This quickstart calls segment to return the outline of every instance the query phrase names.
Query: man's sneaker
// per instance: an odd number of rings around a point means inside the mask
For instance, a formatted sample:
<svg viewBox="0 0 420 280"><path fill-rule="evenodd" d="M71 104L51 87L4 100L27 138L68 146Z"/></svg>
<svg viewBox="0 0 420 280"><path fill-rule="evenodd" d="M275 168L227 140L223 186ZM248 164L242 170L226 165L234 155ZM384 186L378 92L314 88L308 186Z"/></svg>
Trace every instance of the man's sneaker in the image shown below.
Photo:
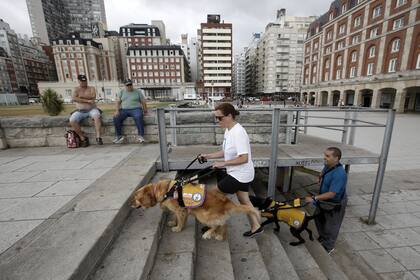
<svg viewBox="0 0 420 280"><path fill-rule="evenodd" d="M264 232L264 231L263 227L258 228L255 232L254 230L254 232L250 231L245 232L243 235L245 237L254 237Z"/></svg>
<svg viewBox="0 0 420 280"><path fill-rule="evenodd" d="M144 143L145 141L145 140L142 136L138 136L138 139L139 143Z"/></svg>
<svg viewBox="0 0 420 280"><path fill-rule="evenodd" d="M114 144L120 144L124 142L125 138L124 136L120 136L116 137L113 141Z"/></svg>
<svg viewBox="0 0 420 280"><path fill-rule="evenodd" d="M80 147L88 147L89 145L89 140L86 136L85 139L80 141Z"/></svg>
<svg viewBox="0 0 420 280"><path fill-rule="evenodd" d="M99 138L96 138L96 141L97 145L103 145L103 141L101 137L97 137Z"/></svg>

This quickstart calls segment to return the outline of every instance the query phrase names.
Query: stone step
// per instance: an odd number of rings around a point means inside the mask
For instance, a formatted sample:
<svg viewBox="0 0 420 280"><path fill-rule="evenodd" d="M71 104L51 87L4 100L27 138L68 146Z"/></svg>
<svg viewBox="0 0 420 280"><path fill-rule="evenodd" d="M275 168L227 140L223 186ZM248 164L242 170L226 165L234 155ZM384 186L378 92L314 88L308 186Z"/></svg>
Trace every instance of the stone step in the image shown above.
<svg viewBox="0 0 420 280"><path fill-rule="evenodd" d="M328 279L335 280L348 280L349 278L334 261L335 257L334 258L335 250L330 256L318 241L310 242L311 241L304 243L309 252L317 263L320 268L327 277ZM311 222L308 226L309 230L310 228L315 234L317 231L315 225Z"/></svg>
<svg viewBox="0 0 420 280"><path fill-rule="evenodd" d="M271 280L298 280L300 279L287 254L281 243L275 234L270 226L267 226L264 233L256 238L261 253L266 267L268 271Z"/></svg>
<svg viewBox="0 0 420 280"><path fill-rule="evenodd" d="M201 238L201 228L205 225L198 224L198 228L196 237L197 239L197 257L195 271L195 280L230 280L235 279L234 276L230 251L230 248L228 240L222 241L218 241L213 239L209 240L205 240ZM217 181L215 177L213 177L203 182L209 188L213 188L217 186Z"/></svg>
<svg viewBox="0 0 420 280"><path fill-rule="evenodd" d="M250 224L246 215L235 215L228 220L228 238L234 275L236 279L250 279L269 280L270 278L268 271L266 267L257 242L255 238L245 238L242 234L250 229Z"/></svg>
<svg viewBox="0 0 420 280"><path fill-rule="evenodd" d="M91 278L91 280L111 280L115 279L128 280L132 280L147 279L151 271L157 251L165 220L165 216L160 207L157 206L150 209L138 209L132 211L125 223L118 237L115 241ZM162 179L171 179L175 177L175 173L158 173L153 177L152 182L156 182Z"/></svg>
<svg viewBox="0 0 420 280"><path fill-rule="evenodd" d="M324 280L328 279L321 270L317 263L304 245L294 246L289 245L289 242L297 240L290 233L288 225L280 224L280 231L277 236L281 242L283 246L300 279L305 280ZM312 242L304 232L303 237L307 242Z"/></svg>
<svg viewBox="0 0 420 280"><path fill-rule="evenodd" d="M86 279L94 269L102 257L112 241L118 234L130 211L128 203L130 196L139 184L144 184L149 181L156 172L155 162L158 155L158 147L154 145L146 145L134 151L120 164L109 171L49 218L48 223L42 224L26 237L16 244L15 248L8 250L9 254L3 254L0 260L1 279L37 280L52 279L60 280L79 279Z"/></svg>
<svg viewBox="0 0 420 280"><path fill-rule="evenodd" d="M196 238L195 240L197 224L194 217L190 216L189 215L187 224L183 231L175 233L171 231L171 227L165 226L163 231L162 238L160 242L154 265L149 280L194 280L194 269L196 253Z"/></svg>

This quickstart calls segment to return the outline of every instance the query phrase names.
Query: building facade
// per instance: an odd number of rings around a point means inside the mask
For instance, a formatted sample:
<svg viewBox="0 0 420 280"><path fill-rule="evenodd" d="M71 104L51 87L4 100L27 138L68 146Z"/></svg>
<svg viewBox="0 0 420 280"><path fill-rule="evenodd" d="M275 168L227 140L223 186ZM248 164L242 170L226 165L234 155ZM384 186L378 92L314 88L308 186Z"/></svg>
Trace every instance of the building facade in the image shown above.
<svg viewBox="0 0 420 280"><path fill-rule="evenodd" d="M248 46L245 53L245 94L248 95L256 95L256 78L257 72L256 74L257 68L256 70L257 62L257 49L258 43L261 38L262 33L254 33L252 36L251 42Z"/></svg>
<svg viewBox="0 0 420 280"><path fill-rule="evenodd" d="M201 28L199 32L200 40L199 54L202 86L202 98L204 99L219 100L225 97L231 97L232 75L232 64L233 60L232 53L232 24L221 22L220 15L207 15L207 23L201 23Z"/></svg>
<svg viewBox="0 0 420 280"><path fill-rule="evenodd" d="M0 48L0 94L10 93L17 92L18 88L12 60L11 59L8 55L6 51L1 47Z"/></svg>
<svg viewBox="0 0 420 280"><path fill-rule="evenodd" d="M140 87L145 91L146 95L153 99L183 99L184 92L174 92L173 88L178 88L182 85L190 81L190 72L188 62L180 46L172 45L162 45L160 46L134 46L128 48L127 55L128 75L136 86Z"/></svg>
<svg viewBox="0 0 420 280"><path fill-rule="evenodd" d="M28 81L25 70L25 67L20 48L17 34L13 31L7 23L0 19L0 46L6 51L8 56L11 60L13 64L13 68L15 73L17 85L17 90L13 92L28 93L29 86Z"/></svg>
<svg viewBox="0 0 420 280"><path fill-rule="evenodd" d="M26 0L32 29L34 37L40 38L41 42L49 45L51 41L60 37L64 37L73 32L77 32L85 35L89 38L96 37L100 37L98 31L107 27L104 0L78 1L80 0L52 0L48 1L34 0Z"/></svg>
<svg viewBox="0 0 420 280"><path fill-rule="evenodd" d="M57 39L52 41L53 45L52 46L57 71L58 79L61 82L77 81L77 77L80 73L86 75L89 81L101 81L105 80L110 81L117 80L117 74L114 50L109 46L112 45L109 38L85 39L81 38L75 35L73 35L66 38Z"/></svg>
<svg viewBox="0 0 420 280"><path fill-rule="evenodd" d="M233 77L232 90L233 96L237 97L240 96L244 96L245 94L245 56L247 49L248 48L244 48L243 52L239 55L235 55L235 58L233 66Z"/></svg>
<svg viewBox="0 0 420 280"><path fill-rule="evenodd" d="M305 42L304 67L302 75L303 84L302 88L301 99L311 104L335 106L339 104L352 105L375 108L395 108L397 112L412 111L420 111L420 12L417 1L411 0L375 0L355 1L337 0L331 3L330 10L311 25Z"/></svg>
<svg viewBox="0 0 420 280"><path fill-rule="evenodd" d="M122 64L123 75L123 79L130 77L128 72L127 57L127 52L129 47L157 46L162 45L168 45L168 40L166 37L166 30L165 25L161 20L153 20L150 25L146 24L135 24L133 23L120 27L119 33L120 49L120 57Z"/></svg>
<svg viewBox="0 0 420 280"><path fill-rule="evenodd" d="M256 84L256 92L258 95L289 94L296 94L300 92L301 75L303 63L302 59L303 55L303 46L308 27L317 18L313 17L306 17L286 16L286 9L277 10L276 22L267 25L263 34L257 45Z"/></svg>

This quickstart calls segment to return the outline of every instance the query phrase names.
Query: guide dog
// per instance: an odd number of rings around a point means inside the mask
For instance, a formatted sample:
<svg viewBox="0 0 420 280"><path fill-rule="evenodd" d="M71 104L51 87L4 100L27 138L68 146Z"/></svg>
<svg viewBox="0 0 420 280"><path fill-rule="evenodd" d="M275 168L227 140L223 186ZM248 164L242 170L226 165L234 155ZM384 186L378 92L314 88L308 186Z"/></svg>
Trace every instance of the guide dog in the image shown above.
<svg viewBox="0 0 420 280"><path fill-rule="evenodd" d="M161 208L169 210L175 214L175 220L169 221L167 226L171 226L173 232L180 232L185 226L188 214L192 214L203 224L210 228L202 236L203 239L210 239L213 237L217 240L226 240L226 220L233 214L245 214L254 215L259 218L259 212L251 206L237 204L233 202L217 189L211 189L207 191L203 204L195 208L187 208L181 207L177 199L166 199L167 195L174 181L165 180L155 183L151 183L144 186L135 192L131 200L131 207L136 208L144 207L145 208L153 207L158 203L160 203Z"/></svg>
<svg viewBox="0 0 420 280"><path fill-rule="evenodd" d="M300 199L294 200L291 204L284 202L277 202L270 198L258 198L254 196L250 196L251 203L260 210L261 217L267 218L267 220L262 223L261 226L264 226L271 223L275 223L276 228L274 230L278 232L280 229L279 221L283 222L289 225L291 234L298 239L298 241L288 243L292 246L296 246L305 243L305 241L300 234L304 231L307 231L309 235L309 239L312 241L314 240L313 235L311 230L307 228L309 222L316 217L307 215L305 211L301 209Z"/></svg>

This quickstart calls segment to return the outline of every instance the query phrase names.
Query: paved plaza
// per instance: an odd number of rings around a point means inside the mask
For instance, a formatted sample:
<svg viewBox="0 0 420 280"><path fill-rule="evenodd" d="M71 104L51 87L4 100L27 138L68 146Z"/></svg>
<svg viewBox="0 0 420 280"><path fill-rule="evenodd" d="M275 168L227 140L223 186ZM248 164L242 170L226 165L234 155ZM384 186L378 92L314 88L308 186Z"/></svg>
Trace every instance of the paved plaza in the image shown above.
<svg viewBox="0 0 420 280"><path fill-rule="evenodd" d="M137 146L115 146L97 147L93 146L86 149L77 149L73 150L62 147L12 149L0 151L0 254L43 222L90 185L129 155Z"/></svg>

